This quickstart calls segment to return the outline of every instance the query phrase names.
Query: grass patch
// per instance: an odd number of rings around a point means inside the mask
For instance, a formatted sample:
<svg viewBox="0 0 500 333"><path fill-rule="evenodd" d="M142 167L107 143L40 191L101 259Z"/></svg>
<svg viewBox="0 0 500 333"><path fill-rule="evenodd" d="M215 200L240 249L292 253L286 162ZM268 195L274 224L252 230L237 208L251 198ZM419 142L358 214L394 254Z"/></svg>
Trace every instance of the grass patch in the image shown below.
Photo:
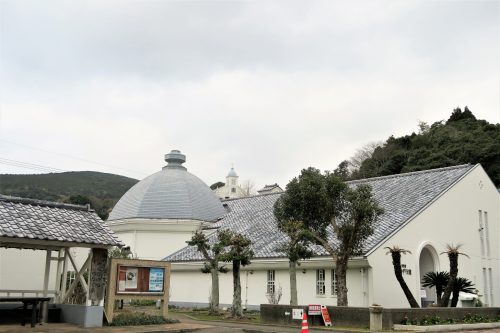
<svg viewBox="0 0 500 333"><path fill-rule="evenodd" d="M252 323L256 323L256 324L260 323L260 311L247 311L243 313L244 317L239 319L230 317L230 312L226 311L222 311L218 314L210 314L207 309L193 309L190 311L174 311L186 314L192 317L199 320L214 321L230 321Z"/></svg>
<svg viewBox="0 0 500 333"><path fill-rule="evenodd" d="M112 323L108 326L128 326L151 325L170 324L174 323L178 323L179 321L175 319L165 319L164 317L156 315L150 315L145 313L127 312L122 312L114 317Z"/></svg>

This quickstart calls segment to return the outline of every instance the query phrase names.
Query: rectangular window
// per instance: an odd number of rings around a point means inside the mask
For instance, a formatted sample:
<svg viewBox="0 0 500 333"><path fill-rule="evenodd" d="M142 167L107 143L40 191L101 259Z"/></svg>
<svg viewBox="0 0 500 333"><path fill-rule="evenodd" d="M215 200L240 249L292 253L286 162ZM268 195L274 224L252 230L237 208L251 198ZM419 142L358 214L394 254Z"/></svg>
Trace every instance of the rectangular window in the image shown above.
<svg viewBox="0 0 500 333"><path fill-rule="evenodd" d="M274 294L275 292L275 270L268 270L267 273L267 294Z"/></svg>
<svg viewBox="0 0 500 333"><path fill-rule="evenodd" d="M76 277L76 273L73 271L67 271L66 282L66 289L68 289L73 282L74 282Z"/></svg>
<svg viewBox="0 0 500 333"><path fill-rule="evenodd" d="M481 250L481 256L484 257L485 255L485 251L484 232L484 228L482 218L482 211L480 210L478 211L479 225L480 242Z"/></svg>
<svg viewBox="0 0 500 333"><path fill-rule="evenodd" d="M494 283L492 271L492 268L490 268L488 269L489 277L489 290L490 298L489 296L490 302L490 306L494 307L494 290L493 285Z"/></svg>
<svg viewBox="0 0 500 333"><path fill-rule="evenodd" d="M489 304L489 296L488 281L486 268L484 268L482 269L483 273L483 277L484 293L483 292L484 297L484 301L486 306L490 305Z"/></svg>
<svg viewBox="0 0 500 333"><path fill-rule="evenodd" d="M484 239L485 237L486 252L486 256L489 257L490 257L490 248L489 233L488 216L486 211L484 211L484 225L485 229L484 230L485 234Z"/></svg>
<svg viewBox="0 0 500 333"><path fill-rule="evenodd" d="M337 296L337 282L335 273L336 273L335 269L332 269L331 272L331 295Z"/></svg>
<svg viewBox="0 0 500 333"><path fill-rule="evenodd" d="M323 269L318 269L316 272L316 294L319 295L325 295L325 270Z"/></svg>

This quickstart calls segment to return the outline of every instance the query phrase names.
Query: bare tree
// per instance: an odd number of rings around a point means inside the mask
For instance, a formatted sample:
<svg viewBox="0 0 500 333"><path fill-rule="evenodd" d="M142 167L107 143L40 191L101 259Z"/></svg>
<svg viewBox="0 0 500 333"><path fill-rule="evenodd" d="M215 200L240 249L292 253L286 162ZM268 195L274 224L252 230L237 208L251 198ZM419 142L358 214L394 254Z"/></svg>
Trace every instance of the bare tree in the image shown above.
<svg viewBox="0 0 500 333"><path fill-rule="evenodd" d="M351 171L355 170L359 170L363 162L367 159L372 157L373 153L377 147L382 146L385 144L381 141L375 141L367 144L356 150L355 154L349 159L349 164L351 168Z"/></svg>
<svg viewBox="0 0 500 333"><path fill-rule="evenodd" d="M244 196L251 196L255 194L255 184L251 179L247 179L247 180L242 181L240 187Z"/></svg>

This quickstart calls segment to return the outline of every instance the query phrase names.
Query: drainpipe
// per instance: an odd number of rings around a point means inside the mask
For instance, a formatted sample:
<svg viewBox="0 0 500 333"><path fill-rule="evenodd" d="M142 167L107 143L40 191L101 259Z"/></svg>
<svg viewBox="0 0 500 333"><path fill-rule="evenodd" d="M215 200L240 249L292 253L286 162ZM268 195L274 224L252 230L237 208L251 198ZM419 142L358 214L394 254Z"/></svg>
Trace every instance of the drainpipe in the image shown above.
<svg viewBox="0 0 500 333"><path fill-rule="evenodd" d="M248 297L248 278L249 272L247 269L246 273L245 290L245 304L244 308L245 310L247 309Z"/></svg>

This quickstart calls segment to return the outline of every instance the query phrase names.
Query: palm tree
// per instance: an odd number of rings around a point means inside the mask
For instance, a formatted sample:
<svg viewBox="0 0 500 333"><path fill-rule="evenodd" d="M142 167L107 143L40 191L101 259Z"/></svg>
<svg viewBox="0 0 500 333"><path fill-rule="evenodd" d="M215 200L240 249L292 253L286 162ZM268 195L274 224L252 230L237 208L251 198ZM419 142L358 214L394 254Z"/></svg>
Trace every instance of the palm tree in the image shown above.
<svg viewBox="0 0 500 333"><path fill-rule="evenodd" d="M401 262L401 254L412 253L408 250L402 249L399 246L395 245L392 247L384 247L389 250L386 254L390 253L392 257L392 261L396 278L398 281L409 303L412 308L419 308L419 305L412 294L405 281L402 275Z"/></svg>
<svg viewBox="0 0 500 333"><path fill-rule="evenodd" d="M450 265L450 278L447 284L440 302L437 306L444 307L448 307L449 300L453 290L453 287L457 278L458 272L458 259L459 255L463 255L469 257L464 253L460 252L461 244L458 244L455 246L448 244L446 247L446 251L440 254L447 254L449 259Z"/></svg>
<svg viewBox="0 0 500 333"><path fill-rule="evenodd" d="M466 278L460 277L458 277L455 281L455 283L453 287L453 294L451 302L451 307L456 307L457 303L458 303L459 293L460 292L470 293L474 293L475 289L474 290L474 285L471 281Z"/></svg>
<svg viewBox="0 0 500 333"><path fill-rule="evenodd" d="M426 287L430 288L435 287L436 289L437 304L441 303L441 298L444 288L448 283L449 277L449 273L445 271L439 272L429 272L424 275L421 282L423 287Z"/></svg>

